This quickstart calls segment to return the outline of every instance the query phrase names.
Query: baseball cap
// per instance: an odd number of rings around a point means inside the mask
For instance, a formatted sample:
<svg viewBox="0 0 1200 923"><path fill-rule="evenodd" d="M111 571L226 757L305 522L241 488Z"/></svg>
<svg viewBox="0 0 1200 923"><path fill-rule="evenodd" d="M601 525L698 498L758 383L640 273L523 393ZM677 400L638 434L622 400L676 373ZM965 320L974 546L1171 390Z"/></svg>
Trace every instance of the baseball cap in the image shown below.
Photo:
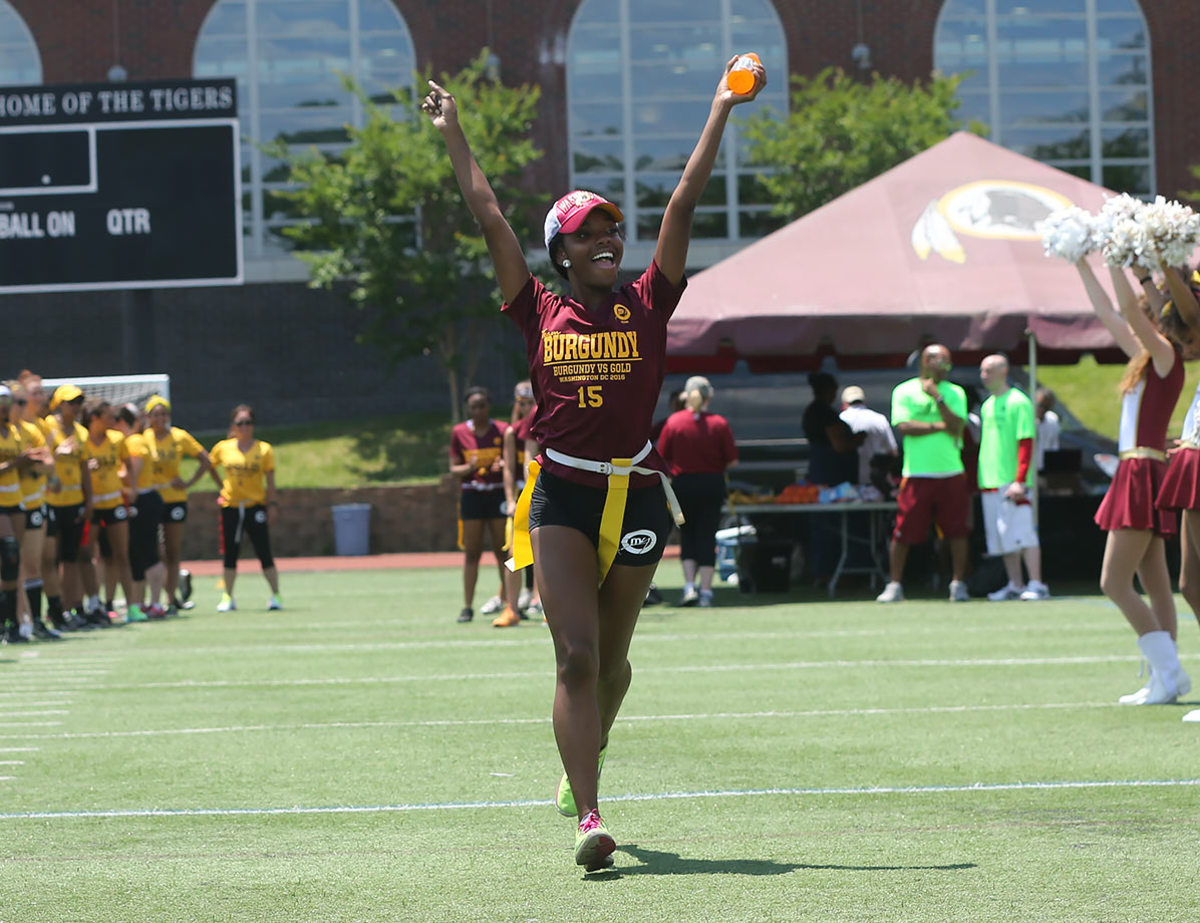
<svg viewBox="0 0 1200 923"><path fill-rule="evenodd" d="M842 393L842 401L846 404L851 404L860 401L865 401L865 394L862 388L858 386L847 386Z"/></svg>
<svg viewBox="0 0 1200 923"><path fill-rule="evenodd" d="M49 403L49 409L53 411L62 403L68 403L83 397L83 392L76 386L72 384L65 384L59 386L55 391Z"/></svg>
<svg viewBox="0 0 1200 923"><path fill-rule="evenodd" d="M595 193L585 190L574 190L556 201L547 214L544 227L545 244L548 249L554 237L560 233L570 233L578 229L591 211L595 208L601 208L617 221L624 221L624 215L617 206Z"/></svg>
<svg viewBox="0 0 1200 923"><path fill-rule="evenodd" d="M0 384L0 399L12 397L12 392L10 388L6 385Z"/></svg>

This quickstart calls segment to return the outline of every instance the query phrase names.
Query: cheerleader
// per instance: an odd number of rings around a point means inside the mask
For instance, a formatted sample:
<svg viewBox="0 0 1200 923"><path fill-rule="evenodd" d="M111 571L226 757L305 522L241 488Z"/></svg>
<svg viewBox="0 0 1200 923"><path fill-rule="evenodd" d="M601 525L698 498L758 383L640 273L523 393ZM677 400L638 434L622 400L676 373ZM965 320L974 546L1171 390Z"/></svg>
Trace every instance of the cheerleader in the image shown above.
<svg viewBox="0 0 1200 923"><path fill-rule="evenodd" d="M1177 628L1175 608L1165 550L1165 538L1176 532L1176 514L1154 505L1166 473L1165 432L1182 388L1184 376L1182 356L1151 316L1154 306L1136 298L1122 269L1109 270L1121 312L1116 311L1085 260L1075 263L1097 316L1130 359L1119 387L1122 398L1119 438L1119 466L1094 519L1108 533L1100 579L1102 591L1116 604L1137 634L1137 645L1150 665L1150 680L1144 688L1119 698L1119 704L1146 705L1173 703L1179 695L1190 690L1190 680L1180 665L1175 640ZM1148 606L1133 584L1136 573L1151 600Z"/></svg>

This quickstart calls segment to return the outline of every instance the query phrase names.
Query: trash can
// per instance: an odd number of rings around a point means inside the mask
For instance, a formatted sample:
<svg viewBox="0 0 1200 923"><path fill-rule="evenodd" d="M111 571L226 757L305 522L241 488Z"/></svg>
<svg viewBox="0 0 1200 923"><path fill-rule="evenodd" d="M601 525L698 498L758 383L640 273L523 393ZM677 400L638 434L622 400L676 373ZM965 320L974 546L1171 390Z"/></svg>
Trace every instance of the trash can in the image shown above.
<svg viewBox="0 0 1200 923"><path fill-rule="evenodd" d="M369 536L370 504L359 503L332 506L334 524L335 551L338 556L369 555Z"/></svg>

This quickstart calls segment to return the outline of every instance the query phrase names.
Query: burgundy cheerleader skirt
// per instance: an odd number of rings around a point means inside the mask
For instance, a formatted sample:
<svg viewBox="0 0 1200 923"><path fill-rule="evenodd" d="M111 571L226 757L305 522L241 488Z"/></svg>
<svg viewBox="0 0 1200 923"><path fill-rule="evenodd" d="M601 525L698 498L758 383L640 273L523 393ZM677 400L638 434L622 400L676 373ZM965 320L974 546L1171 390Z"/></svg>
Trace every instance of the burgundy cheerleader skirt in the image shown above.
<svg viewBox="0 0 1200 923"><path fill-rule="evenodd" d="M1155 502L1166 474L1167 464L1156 459L1135 457L1121 460L1111 484L1094 517L1096 524L1105 531L1124 529L1149 530L1162 537L1173 535L1177 530L1177 518L1174 511L1156 508Z"/></svg>
<svg viewBox="0 0 1200 923"><path fill-rule="evenodd" d="M1157 497L1156 506L1162 510L1200 510L1200 448L1185 448L1175 453L1171 458Z"/></svg>

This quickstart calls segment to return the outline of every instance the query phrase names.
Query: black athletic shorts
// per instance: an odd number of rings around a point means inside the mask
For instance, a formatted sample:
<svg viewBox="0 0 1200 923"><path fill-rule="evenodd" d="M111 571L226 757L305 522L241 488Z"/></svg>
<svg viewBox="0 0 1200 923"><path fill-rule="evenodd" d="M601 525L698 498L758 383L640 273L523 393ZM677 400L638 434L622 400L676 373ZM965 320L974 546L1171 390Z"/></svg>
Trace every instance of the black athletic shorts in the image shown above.
<svg viewBox="0 0 1200 923"><path fill-rule="evenodd" d="M470 489L461 491L460 512L460 519L465 520L504 519L503 506L505 502L505 493L504 489L486 490L477 490Z"/></svg>
<svg viewBox="0 0 1200 923"><path fill-rule="evenodd" d="M187 501L181 501L177 502L168 502L163 504L162 513L162 522L165 524L186 522L188 515L188 505Z"/></svg>
<svg viewBox="0 0 1200 923"><path fill-rule="evenodd" d="M46 508L42 505L25 511L25 521L27 530L33 530L41 528L46 524L47 519Z"/></svg>
<svg viewBox="0 0 1200 923"><path fill-rule="evenodd" d="M531 532L542 525L567 526L583 532L597 549L600 528L607 489L585 486L541 471L534 486L530 506L529 524ZM628 490L622 529L622 538L614 563L627 566L643 566L656 564L661 560L665 545L674 525L662 486L652 486Z"/></svg>
<svg viewBox="0 0 1200 923"><path fill-rule="evenodd" d="M93 523L97 525L105 526L128 521L129 517L129 511L123 504L115 507L104 509L93 509Z"/></svg>

